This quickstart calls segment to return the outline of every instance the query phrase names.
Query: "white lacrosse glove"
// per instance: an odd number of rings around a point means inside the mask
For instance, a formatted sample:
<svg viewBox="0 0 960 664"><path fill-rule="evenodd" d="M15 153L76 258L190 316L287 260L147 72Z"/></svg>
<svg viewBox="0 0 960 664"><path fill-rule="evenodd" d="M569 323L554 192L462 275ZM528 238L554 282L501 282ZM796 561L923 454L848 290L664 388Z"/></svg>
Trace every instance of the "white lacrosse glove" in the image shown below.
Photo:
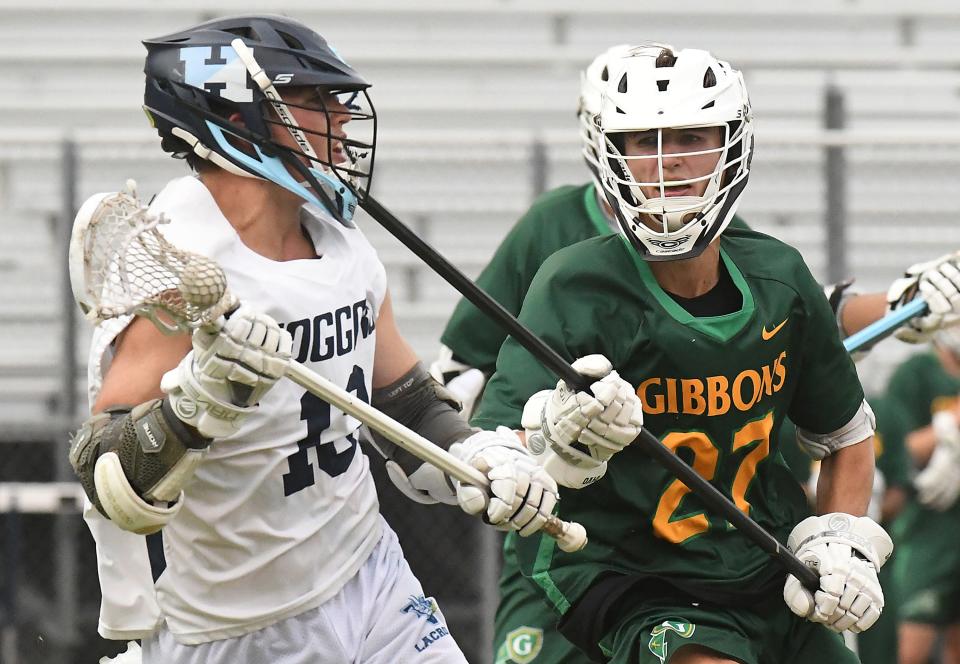
<svg viewBox="0 0 960 664"><path fill-rule="evenodd" d="M489 493L470 484L455 482L459 506L467 513L473 515L484 512L484 520L502 530L515 530L523 537L539 531L551 515L558 499L556 482L531 457L514 431L500 425L496 431L479 431L462 442L451 446L450 452L486 474L490 484Z"/></svg>
<svg viewBox="0 0 960 664"><path fill-rule="evenodd" d="M231 435L264 395L285 372L291 357L292 337L270 317L242 306L228 318L220 331L214 333L199 329L193 333L193 347L176 368L166 373L161 380L161 389L166 393L177 416L205 436L215 438Z"/></svg>
<svg viewBox="0 0 960 664"><path fill-rule="evenodd" d="M949 411L939 411L933 416L932 426L936 441L936 446L927 465L913 480L919 502L927 507L939 511L944 511L951 507L960 496L960 429L953 413Z"/></svg>
<svg viewBox="0 0 960 664"><path fill-rule="evenodd" d="M429 370L430 375L450 392L461 404L461 413L465 419L469 420L486 383L486 376L482 371L457 361L453 357L453 351L448 347L442 344L437 359L430 365Z"/></svg>
<svg viewBox="0 0 960 664"><path fill-rule="evenodd" d="M876 574L892 553L893 543L882 527L868 517L856 517L841 512L806 518L795 527L788 538L788 548L820 575L820 587L814 594L806 589L794 575L788 575L784 588L784 600L794 613L813 622L823 623L835 632L848 630L854 633L862 632L874 624L880 615L884 605L883 593Z"/></svg>
<svg viewBox="0 0 960 664"><path fill-rule="evenodd" d="M893 333L897 338L908 343L917 343L928 342L936 331L960 323L960 252L945 255L933 260L910 266L903 277L894 281L887 292L888 311L892 311L912 300L919 293L927 303L929 311L926 315L915 317Z"/></svg>
<svg viewBox="0 0 960 664"><path fill-rule="evenodd" d="M562 379L553 391L545 390L534 394L525 405L521 423L525 428L528 448L534 456L561 485L573 488L581 488L598 480L605 474L607 460L630 444L641 432L643 421L642 405L632 386L621 378L603 355L589 355L575 361L571 367L584 375L601 379L589 386L592 394L572 391ZM576 443L583 445L585 449L576 449Z"/></svg>

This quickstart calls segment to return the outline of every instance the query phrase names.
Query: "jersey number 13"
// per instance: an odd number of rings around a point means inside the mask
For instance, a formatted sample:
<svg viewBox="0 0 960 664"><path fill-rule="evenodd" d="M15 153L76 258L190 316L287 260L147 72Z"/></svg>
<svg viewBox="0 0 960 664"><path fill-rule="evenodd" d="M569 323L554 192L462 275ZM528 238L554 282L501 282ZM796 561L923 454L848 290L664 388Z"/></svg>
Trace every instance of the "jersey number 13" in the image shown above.
<svg viewBox="0 0 960 664"><path fill-rule="evenodd" d="M316 483L313 467L308 458L309 450L314 448L319 468L330 477L335 477L346 471L352 461L356 451L357 443L356 437L352 434L344 436L351 446L339 453L334 446L335 441L321 443L321 436L331 423L331 405L307 391L301 399L301 419L307 422L307 435L298 442L299 450L287 458L289 471L283 475L284 495L289 496ZM345 390L355 392L360 400L369 403L369 398L366 390L363 370L355 364Z"/></svg>

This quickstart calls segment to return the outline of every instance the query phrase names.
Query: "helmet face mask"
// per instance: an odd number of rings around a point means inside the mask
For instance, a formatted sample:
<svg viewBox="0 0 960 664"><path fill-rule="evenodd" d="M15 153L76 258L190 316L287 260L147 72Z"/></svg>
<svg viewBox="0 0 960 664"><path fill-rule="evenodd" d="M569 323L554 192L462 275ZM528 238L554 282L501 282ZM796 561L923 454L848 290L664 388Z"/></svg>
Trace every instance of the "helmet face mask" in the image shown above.
<svg viewBox="0 0 960 664"><path fill-rule="evenodd" d="M144 108L163 140L163 149L177 157L191 156L191 164L203 159L237 175L267 179L301 196L305 201L321 206L342 222L348 223L358 202L367 194L372 174L376 139L376 115L367 93L369 85L316 33L300 23L281 16L259 15L216 19L178 33L144 41L148 51L145 67L146 81ZM310 119L303 126L294 117Z"/></svg>
<svg viewBox="0 0 960 664"><path fill-rule="evenodd" d="M657 52L625 57L610 65L610 81L605 88L601 112L596 116L598 163L604 195L615 212L623 233L644 259L655 261L687 259L697 256L727 227L735 212L748 177L753 148L753 133L749 102L741 74L705 51L661 49Z"/></svg>

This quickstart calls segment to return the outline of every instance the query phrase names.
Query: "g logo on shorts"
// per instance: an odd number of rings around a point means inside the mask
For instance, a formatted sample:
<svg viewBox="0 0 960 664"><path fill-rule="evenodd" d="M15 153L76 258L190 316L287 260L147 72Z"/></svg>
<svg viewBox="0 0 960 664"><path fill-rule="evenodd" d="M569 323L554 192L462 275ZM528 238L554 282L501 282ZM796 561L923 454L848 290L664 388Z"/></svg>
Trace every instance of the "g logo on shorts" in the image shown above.
<svg viewBox="0 0 960 664"><path fill-rule="evenodd" d="M506 649L509 660L517 664L527 664L535 659L541 651L543 644L543 630L539 628L522 626L506 634Z"/></svg>

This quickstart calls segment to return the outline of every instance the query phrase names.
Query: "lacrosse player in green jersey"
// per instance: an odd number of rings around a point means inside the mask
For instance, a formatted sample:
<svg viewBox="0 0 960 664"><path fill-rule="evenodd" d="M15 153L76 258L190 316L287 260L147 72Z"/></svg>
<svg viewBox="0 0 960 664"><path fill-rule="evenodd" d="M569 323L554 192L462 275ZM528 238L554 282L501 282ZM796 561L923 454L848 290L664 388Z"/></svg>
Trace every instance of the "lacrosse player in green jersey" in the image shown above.
<svg viewBox="0 0 960 664"><path fill-rule="evenodd" d="M515 316L519 313L522 301L537 269L553 252L584 239L618 232L614 213L600 192L594 118L599 111L602 89L608 77L609 63L663 45L651 44L637 46L617 45L600 54L582 73L578 112L583 157L593 177L590 183L577 186L562 186L547 193L537 200L508 234L476 282ZM583 654L555 632L553 614L521 575L516 560L512 535L508 535L504 548L504 563L500 586L501 601L495 619L495 664L537 661L566 664L585 661ZM457 306L444 331L440 356L431 366L431 373L462 400L465 413L471 413L488 377L493 373L497 354L507 334L465 298ZM883 294L858 295L841 284L825 288L843 335L856 332L888 311L887 297ZM905 301L904 293L912 295L923 270L935 270L945 259L914 267L890 289L893 308ZM809 458L791 442L783 447L785 455L803 456L804 476L809 473ZM736 214L730 223L730 228L748 228ZM941 279L956 291L951 280Z"/></svg>
<svg viewBox="0 0 960 664"><path fill-rule="evenodd" d="M590 529L591 543L578 554L563 554L541 537L515 543L520 567L561 618L560 632L599 661L692 664L858 661L835 632L867 629L879 616L884 600L875 574L893 548L884 530L863 514L869 500L873 468L873 419L850 359L841 344L831 308L796 251L762 234L728 228L747 180L754 142L750 105L740 73L702 50L661 51L622 59L610 72L597 122L600 180L623 234L588 239L548 257L530 285L519 319L587 375L603 377L587 394L560 385L510 337L504 344L474 423L486 428L502 421L526 429L527 444L565 488L559 514L579 517ZM685 486L628 444L639 429L636 406L618 399L618 412L597 408L613 365L637 391L647 425L672 449L821 574L821 589L811 594L740 533L715 516ZM774 435L788 414L798 427L798 438L811 454L823 459L816 516L810 516L803 492L784 464Z"/></svg>
<svg viewBox="0 0 960 664"><path fill-rule="evenodd" d="M582 145L581 152L592 177L590 183L560 186L545 193L526 211L500 245L476 281L479 286L513 314L517 315L533 277L546 258L558 250L585 239L619 232L614 213L605 199L599 184L594 116L599 112L602 90L608 75L608 63L644 50L666 45L652 43L634 46L623 44L611 47L602 53L582 72L577 114ZM507 335L501 327L464 298L457 305L441 336L441 349L438 359L430 366L431 374L461 399L464 413L471 413L486 381L494 371L498 352ZM743 220L734 215L731 227L748 228Z"/></svg>
<svg viewBox="0 0 960 664"><path fill-rule="evenodd" d="M906 422L908 449L919 471L913 481L915 493L894 526L894 534L902 546L892 566L896 590L899 594L899 664L925 664L931 656L938 634L943 636L942 664L957 664L960 660L960 505L957 499L960 494L960 337L960 327L938 332L934 339L934 352L913 356L895 371L888 385L887 398L901 409Z"/></svg>

